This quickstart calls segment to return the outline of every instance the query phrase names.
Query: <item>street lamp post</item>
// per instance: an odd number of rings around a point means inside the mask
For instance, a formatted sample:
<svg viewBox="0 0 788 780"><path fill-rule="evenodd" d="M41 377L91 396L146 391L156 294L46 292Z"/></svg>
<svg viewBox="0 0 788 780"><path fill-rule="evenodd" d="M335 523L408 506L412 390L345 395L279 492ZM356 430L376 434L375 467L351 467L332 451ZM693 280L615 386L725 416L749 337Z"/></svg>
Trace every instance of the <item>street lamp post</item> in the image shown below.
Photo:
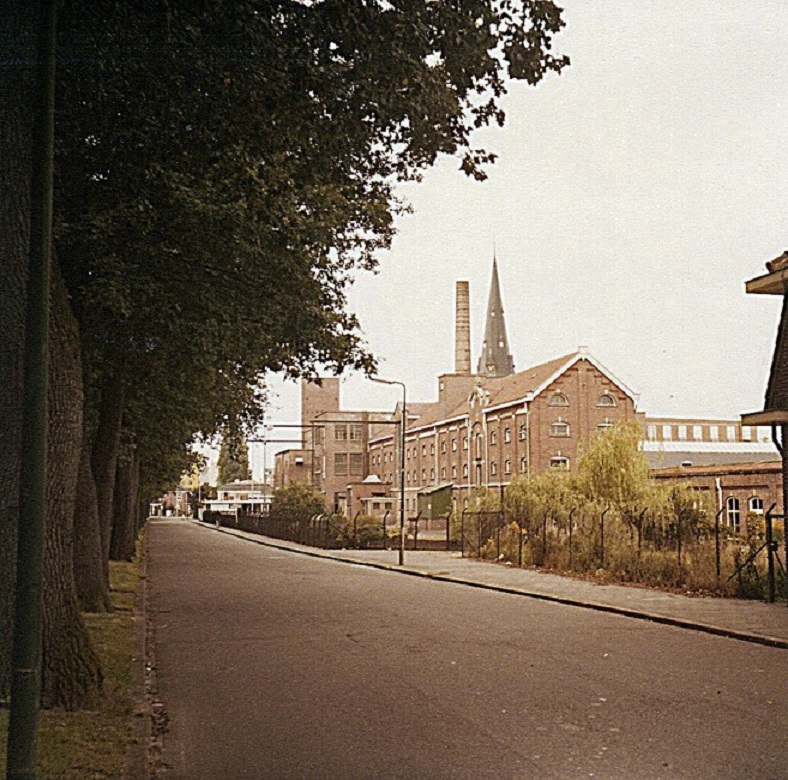
<svg viewBox="0 0 788 780"><path fill-rule="evenodd" d="M400 426L400 461L399 476L400 498L400 538L398 562L399 565L404 565L405 539L405 433L407 416L406 397L406 387L403 382L396 380L388 380L376 377L370 377L371 381L388 385L396 385L402 387L402 404Z"/></svg>

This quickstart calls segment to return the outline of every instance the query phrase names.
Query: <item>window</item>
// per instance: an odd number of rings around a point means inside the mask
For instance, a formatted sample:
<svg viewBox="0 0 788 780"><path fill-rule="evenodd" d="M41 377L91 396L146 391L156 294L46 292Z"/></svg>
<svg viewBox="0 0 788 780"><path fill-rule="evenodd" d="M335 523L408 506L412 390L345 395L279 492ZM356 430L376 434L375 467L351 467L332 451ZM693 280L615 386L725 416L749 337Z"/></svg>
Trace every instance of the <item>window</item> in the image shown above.
<svg viewBox="0 0 788 780"><path fill-rule="evenodd" d="M359 423L352 423L349 430L350 436L349 435L350 440L358 441L362 439L363 435L363 425Z"/></svg>
<svg viewBox="0 0 788 780"><path fill-rule="evenodd" d="M560 418L550 425L550 436L555 437L570 437L570 426Z"/></svg>
<svg viewBox="0 0 788 780"><path fill-rule="evenodd" d="M446 454L447 450L447 446L445 440L441 442L441 452L442 454Z"/></svg>
<svg viewBox="0 0 788 780"><path fill-rule="evenodd" d="M335 453L334 460L334 471L336 476L346 476L348 473L348 453Z"/></svg>
<svg viewBox="0 0 788 780"><path fill-rule="evenodd" d="M548 401L548 406L563 406L561 407L569 406L569 402L567 398L562 392L558 391L553 393L550 397Z"/></svg>
<svg viewBox="0 0 788 780"><path fill-rule="evenodd" d="M569 460L566 456L558 455L550 458L550 469L569 469Z"/></svg>
<svg viewBox="0 0 788 780"><path fill-rule="evenodd" d="M672 425L662 425L662 437L664 441L668 441L672 440Z"/></svg>
<svg viewBox="0 0 788 780"><path fill-rule="evenodd" d="M726 426L726 437L729 442L736 442L736 427L732 425Z"/></svg>
<svg viewBox="0 0 788 780"><path fill-rule="evenodd" d="M421 473L422 483L426 482L426 473L427 475L426 469L422 469L422 475Z"/></svg>
<svg viewBox="0 0 788 780"><path fill-rule="evenodd" d="M374 502L373 500L372 505L372 510L375 511L379 511L381 508L381 503L379 502Z"/></svg>
<svg viewBox="0 0 788 780"><path fill-rule="evenodd" d="M711 441L715 442L719 441L719 427L715 425L711 425L709 429L710 437Z"/></svg>
<svg viewBox="0 0 788 780"><path fill-rule="evenodd" d="M520 460L520 471L521 473L525 473L527 472L528 464L527 457L523 456Z"/></svg>
<svg viewBox="0 0 788 780"><path fill-rule="evenodd" d="M466 479L469 475L469 471L468 464L464 464L462 468L462 476Z"/></svg>
<svg viewBox="0 0 788 780"><path fill-rule="evenodd" d="M759 515L764 515L763 500L758 497L754 496L750 498L748 503L749 507L749 512Z"/></svg>
<svg viewBox="0 0 788 780"><path fill-rule="evenodd" d="M347 430L347 425L342 423L334 423L335 439L338 441L343 441L347 440L348 433Z"/></svg>
<svg viewBox="0 0 788 780"><path fill-rule="evenodd" d="M739 501L737 498L730 496L726 502L726 522L727 526L738 532L740 528L740 506Z"/></svg>
<svg viewBox="0 0 788 780"><path fill-rule="evenodd" d="M456 452L457 450L457 440L456 438L452 438L451 443L451 448L452 452Z"/></svg>
<svg viewBox="0 0 788 780"><path fill-rule="evenodd" d="M608 392L602 394L599 398L597 402L597 406L602 407L613 407L618 406L615 397Z"/></svg>
<svg viewBox="0 0 788 780"><path fill-rule="evenodd" d="M430 454L433 455L435 454L435 446L434 442L430 444Z"/></svg>
<svg viewBox="0 0 788 780"><path fill-rule="evenodd" d="M678 425L678 439L682 441L686 441L687 437L687 425Z"/></svg>
<svg viewBox="0 0 788 780"><path fill-rule="evenodd" d="M694 425L692 431L693 440L698 441L703 441L703 430L701 425Z"/></svg>
<svg viewBox="0 0 788 780"><path fill-rule="evenodd" d="M357 476L363 475L363 453L350 453L350 475Z"/></svg>
<svg viewBox="0 0 788 780"><path fill-rule="evenodd" d="M613 427L613 423L610 418L605 418L597 424L597 428L600 432L607 429Z"/></svg>
<svg viewBox="0 0 788 780"><path fill-rule="evenodd" d="M504 473L508 475L511 474L511 460L507 459L504 463Z"/></svg>
<svg viewBox="0 0 788 780"><path fill-rule="evenodd" d="M521 441L525 441L527 437L527 425L522 423L519 427L519 440Z"/></svg>
<svg viewBox="0 0 788 780"><path fill-rule="evenodd" d="M462 449L466 451L468 450L468 437L463 435L462 440Z"/></svg>
<svg viewBox="0 0 788 780"><path fill-rule="evenodd" d="M507 443L511 442L511 428L507 427L504 430L504 442Z"/></svg>
<svg viewBox="0 0 788 780"><path fill-rule="evenodd" d="M324 442L324 429L322 426L314 428L314 441L315 445L322 445Z"/></svg>
<svg viewBox="0 0 788 780"><path fill-rule="evenodd" d="M421 453L423 457L426 457L426 444L423 444L421 450L422 448L422 453Z"/></svg>
<svg viewBox="0 0 788 780"><path fill-rule="evenodd" d="M435 471L433 467L431 470L430 468L430 481L433 482L434 482L435 478Z"/></svg>
<svg viewBox="0 0 788 780"><path fill-rule="evenodd" d="M475 441L476 453L477 457L481 457L483 447L482 434L477 432Z"/></svg>
<svg viewBox="0 0 788 780"><path fill-rule="evenodd" d="M657 437L657 425L649 425L647 434L650 441L655 441Z"/></svg>
<svg viewBox="0 0 788 780"><path fill-rule="evenodd" d="M441 479L444 480L446 479L447 471L445 466L441 468Z"/></svg>
<svg viewBox="0 0 788 780"><path fill-rule="evenodd" d="M497 429L492 429L490 432L490 443L491 445L495 445L497 440Z"/></svg>
<svg viewBox="0 0 788 780"><path fill-rule="evenodd" d="M491 461L490 466L490 472L492 476L498 475L497 474L497 462L495 461Z"/></svg>
<svg viewBox="0 0 788 780"><path fill-rule="evenodd" d="M457 467L458 466L454 465L451 468L451 473L452 479L456 479L457 477Z"/></svg>

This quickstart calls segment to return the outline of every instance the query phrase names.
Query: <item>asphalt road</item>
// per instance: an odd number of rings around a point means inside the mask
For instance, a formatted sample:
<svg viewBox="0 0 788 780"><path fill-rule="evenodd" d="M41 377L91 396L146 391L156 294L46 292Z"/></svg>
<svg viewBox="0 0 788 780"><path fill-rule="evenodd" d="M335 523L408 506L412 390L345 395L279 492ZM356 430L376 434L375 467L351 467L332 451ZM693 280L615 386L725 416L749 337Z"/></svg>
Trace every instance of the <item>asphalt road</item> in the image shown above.
<svg viewBox="0 0 788 780"><path fill-rule="evenodd" d="M170 721L162 758L170 767L161 778L610 778L615 780L692 778L782 780L788 777L788 652L781 650L582 609L389 573L277 550L176 520L152 522L148 532L148 605L153 622L159 695Z"/></svg>

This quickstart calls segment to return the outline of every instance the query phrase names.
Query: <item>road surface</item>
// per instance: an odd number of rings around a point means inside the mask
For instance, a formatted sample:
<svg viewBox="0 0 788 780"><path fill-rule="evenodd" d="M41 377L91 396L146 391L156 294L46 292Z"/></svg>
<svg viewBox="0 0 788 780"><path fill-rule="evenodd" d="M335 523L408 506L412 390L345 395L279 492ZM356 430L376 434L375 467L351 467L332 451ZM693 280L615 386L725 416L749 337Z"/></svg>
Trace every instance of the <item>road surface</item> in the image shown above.
<svg viewBox="0 0 788 780"><path fill-rule="evenodd" d="M780 780L788 777L788 651L521 597L399 575L265 547L178 519L152 522L148 532L148 605L154 628L158 692L169 720L158 777L187 778L606 778L618 780L695 778Z"/></svg>

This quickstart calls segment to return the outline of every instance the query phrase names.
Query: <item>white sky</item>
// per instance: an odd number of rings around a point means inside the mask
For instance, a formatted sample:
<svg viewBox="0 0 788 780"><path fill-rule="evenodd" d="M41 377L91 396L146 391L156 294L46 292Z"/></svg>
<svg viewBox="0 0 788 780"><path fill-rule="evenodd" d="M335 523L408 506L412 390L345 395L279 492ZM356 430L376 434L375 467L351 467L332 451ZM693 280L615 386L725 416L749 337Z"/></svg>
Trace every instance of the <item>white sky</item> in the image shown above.
<svg viewBox="0 0 788 780"><path fill-rule="evenodd" d="M765 272L764 263L788 248L788 97L788 4L783 0L560 0L567 25L555 48L573 61L560 76L550 75L537 88L515 85L506 101L506 127L482 132L476 140L501 155L484 184L465 178L454 159L444 159L419 182L402 188L415 213L402 218L391 252L381 254L379 274L360 276L350 294L350 306L359 316L366 341L380 362L380 376L406 382L409 400L436 400L438 374L454 370L454 285L457 278L470 281L473 368L481 346L493 250L496 246L509 339L517 370L573 351L581 344L640 397L640 409L653 415L733 417L762 407L781 301L776 296L745 296L744 281ZM401 393L354 376L342 382L345 408L392 408ZM299 421L299 387L275 381L271 421ZM261 452L251 454L258 470Z"/></svg>

